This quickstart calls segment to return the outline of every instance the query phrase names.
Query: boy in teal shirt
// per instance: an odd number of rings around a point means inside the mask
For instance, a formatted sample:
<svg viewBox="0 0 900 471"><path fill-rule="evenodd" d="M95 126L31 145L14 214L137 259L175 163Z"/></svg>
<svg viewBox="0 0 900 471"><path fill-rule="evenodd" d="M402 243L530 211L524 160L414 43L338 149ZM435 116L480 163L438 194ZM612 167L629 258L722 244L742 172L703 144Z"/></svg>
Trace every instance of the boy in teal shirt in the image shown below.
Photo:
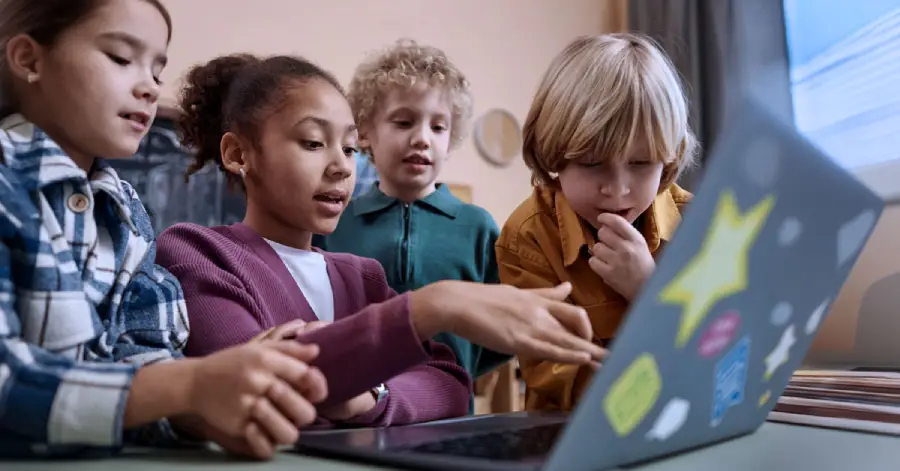
<svg viewBox="0 0 900 471"><path fill-rule="evenodd" d="M467 80L441 50L401 39L392 47L359 66L349 86L348 97L358 125L360 150L370 156L377 170L378 181L370 190L351 201L334 232L326 238L317 238L319 247L334 252L346 252L378 260L383 266L392 288L399 293L417 289L427 284L449 279L495 283L499 282L494 246L499 231L492 217L483 208L463 202L454 196L445 185L435 183L450 150L462 142L471 115L472 101ZM459 363L474 379L510 360L510 356L486 350L452 334L444 333L434 339L451 346Z"/></svg>

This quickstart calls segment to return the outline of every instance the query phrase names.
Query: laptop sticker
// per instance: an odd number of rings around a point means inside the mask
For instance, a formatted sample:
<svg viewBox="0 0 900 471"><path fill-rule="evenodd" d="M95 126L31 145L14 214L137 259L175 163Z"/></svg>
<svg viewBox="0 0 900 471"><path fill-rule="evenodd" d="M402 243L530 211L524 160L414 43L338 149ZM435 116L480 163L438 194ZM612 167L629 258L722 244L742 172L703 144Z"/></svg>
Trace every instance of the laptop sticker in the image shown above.
<svg viewBox="0 0 900 471"><path fill-rule="evenodd" d="M678 304L682 306L682 313L675 344L679 349L688 342L713 306L719 300L743 291L747 285L747 269L748 253L774 205L775 198L771 195L760 201L742 214L731 190L722 193L701 249L661 292L660 301L667 304Z"/></svg>
<svg viewBox="0 0 900 471"><path fill-rule="evenodd" d="M839 267L852 258L862 247L872 227L875 223L875 211L868 209L845 223L839 228L837 242L837 263Z"/></svg>
<svg viewBox="0 0 900 471"><path fill-rule="evenodd" d="M785 247L793 245L799 238L802 233L802 223L795 217L787 217L781 224L778 231L777 239L780 246Z"/></svg>
<svg viewBox="0 0 900 471"><path fill-rule="evenodd" d="M604 411L615 433L623 437L629 435L642 421L651 410L657 401L662 387L662 381L657 364L653 356L648 353L644 353L635 358L632 362L612 384L604 400Z"/></svg>
<svg viewBox="0 0 900 471"><path fill-rule="evenodd" d="M698 352L701 357L707 358L716 356L724 351L736 334L740 325L741 319L739 314L735 309L724 313L712 321L700 338L699 343Z"/></svg>
<svg viewBox="0 0 900 471"><path fill-rule="evenodd" d="M711 426L715 427L720 424L727 410L742 403L744 398L750 346L750 336L744 336L715 364L713 401Z"/></svg>
<svg viewBox="0 0 900 471"><path fill-rule="evenodd" d="M770 322L776 326L783 326L789 322L793 313L793 307L788 301L781 301L774 306L770 316Z"/></svg>
<svg viewBox="0 0 900 471"><path fill-rule="evenodd" d="M758 405L760 408L765 406L771 398L771 391L767 390L760 397Z"/></svg>
<svg viewBox="0 0 900 471"><path fill-rule="evenodd" d="M818 305L809 317L805 325L805 332L807 335L811 335L815 333L831 302L829 298L826 298L822 303Z"/></svg>
<svg viewBox="0 0 900 471"><path fill-rule="evenodd" d="M747 148L744 161L745 170L745 174L751 182L763 188L768 189L774 185L778 175L779 155L778 143L774 141L765 139L754 139Z"/></svg>
<svg viewBox="0 0 900 471"><path fill-rule="evenodd" d="M679 431L686 421L690 410L690 401L679 397L676 397L669 400L655 421L651 429L646 435L646 440L653 440L664 441Z"/></svg>
<svg viewBox="0 0 900 471"><path fill-rule="evenodd" d="M796 342L795 329L792 323L783 332L776 347L765 357L765 369L764 378L766 381L770 380L775 371L782 365L786 363L789 359L790 350Z"/></svg>

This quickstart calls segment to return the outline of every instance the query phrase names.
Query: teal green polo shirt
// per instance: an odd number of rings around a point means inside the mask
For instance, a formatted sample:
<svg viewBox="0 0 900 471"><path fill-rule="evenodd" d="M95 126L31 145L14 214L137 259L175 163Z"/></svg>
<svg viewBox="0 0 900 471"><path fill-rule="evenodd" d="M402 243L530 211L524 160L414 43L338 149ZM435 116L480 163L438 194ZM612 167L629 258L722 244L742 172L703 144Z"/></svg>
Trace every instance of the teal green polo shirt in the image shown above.
<svg viewBox="0 0 900 471"><path fill-rule="evenodd" d="M500 283L494 245L499 235L499 229L490 214L482 208L462 201L453 195L445 185L439 183L437 190L424 198L408 204L384 194L376 184L369 191L353 199L342 216L335 231L327 237L316 238L314 244L326 251L348 253L375 259L382 264L391 287L400 294L442 280L458 280L488 283ZM456 356L457 363L475 378L510 360L510 356L487 350L453 334L440 333L434 339L449 346Z"/></svg>

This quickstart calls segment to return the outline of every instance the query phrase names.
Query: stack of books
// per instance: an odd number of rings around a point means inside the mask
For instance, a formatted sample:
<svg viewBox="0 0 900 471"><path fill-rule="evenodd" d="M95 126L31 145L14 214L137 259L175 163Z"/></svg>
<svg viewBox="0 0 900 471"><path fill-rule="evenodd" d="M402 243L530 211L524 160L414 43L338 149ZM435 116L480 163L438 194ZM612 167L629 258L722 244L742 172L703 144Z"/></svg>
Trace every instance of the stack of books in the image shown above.
<svg viewBox="0 0 900 471"><path fill-rule="evenodd" d="M797 370L769 416L770 421L837 429L896 435L900 435L900 373L890 372L870 372L827 370Z"/></svg>

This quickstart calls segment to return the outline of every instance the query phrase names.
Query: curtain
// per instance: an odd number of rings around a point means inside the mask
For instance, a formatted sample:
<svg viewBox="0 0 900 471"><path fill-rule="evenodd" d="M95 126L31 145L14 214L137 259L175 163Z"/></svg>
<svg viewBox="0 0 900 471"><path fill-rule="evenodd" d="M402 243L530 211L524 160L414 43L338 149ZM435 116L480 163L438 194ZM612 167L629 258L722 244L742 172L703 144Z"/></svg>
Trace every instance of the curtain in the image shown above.
<svg viewBox="0 0 900 471"><path fill-rule="evenodd" d="M629 30L648 35L658 42L672 60L684 83L690 106L691 124L701 143L698 166L683 175L680 184L690 189L702 173L702 166L722 129L734 101L747 94L752 94L768 105L776 116L792 122L792 113L789 69L782 0L629 0L627 15Z"/></svg>

